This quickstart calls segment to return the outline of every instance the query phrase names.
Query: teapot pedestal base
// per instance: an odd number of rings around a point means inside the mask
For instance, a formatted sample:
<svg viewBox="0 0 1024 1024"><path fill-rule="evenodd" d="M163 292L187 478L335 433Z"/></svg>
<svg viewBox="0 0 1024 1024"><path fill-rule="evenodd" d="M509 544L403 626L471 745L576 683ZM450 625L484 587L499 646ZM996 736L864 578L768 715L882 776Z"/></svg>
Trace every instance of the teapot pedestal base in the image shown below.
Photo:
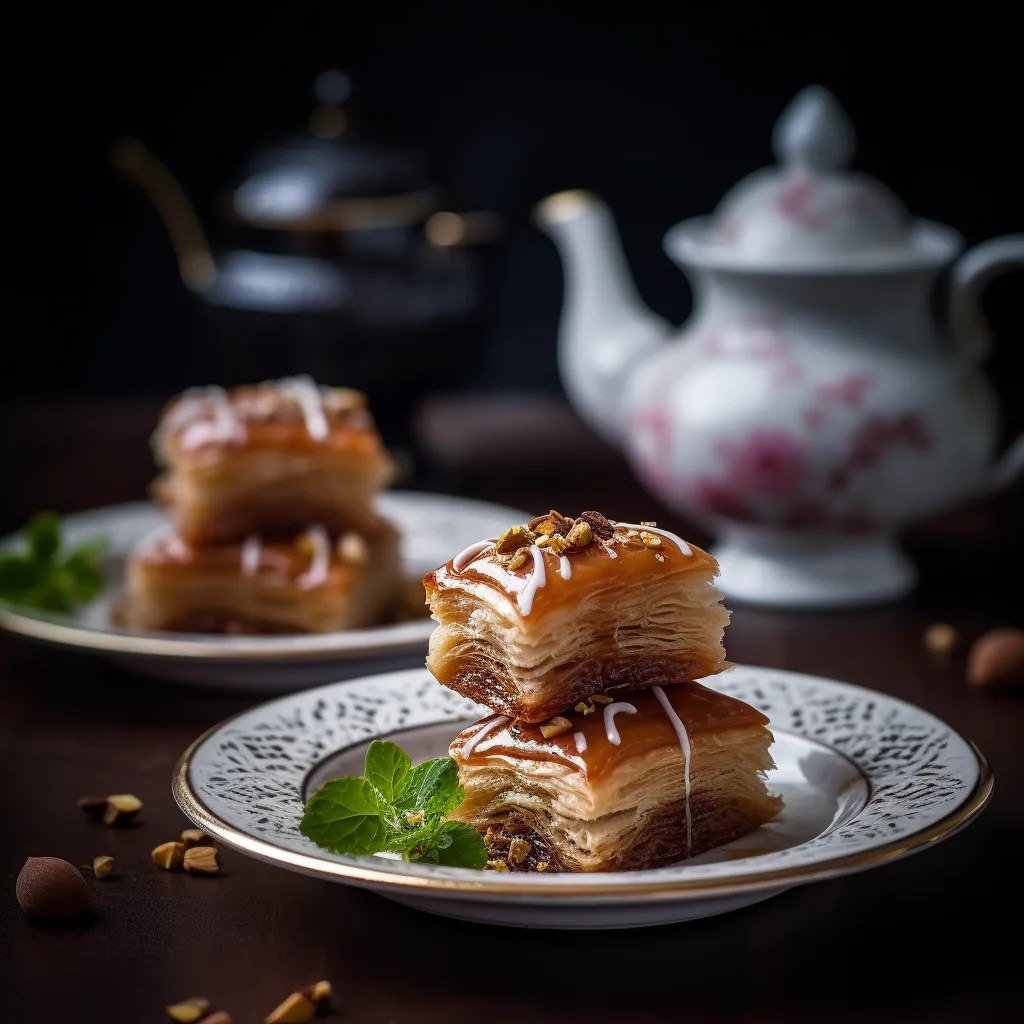
<svg viewBox="0 0 1024 1024"><path fill-rule="evenodd" d="M887 535L841 536L728 526L711 550L721 565L717 587L727 598L739 602L786 608L831 609L868 605L899 599L911 592L917 581L916 569Z"/></svg>

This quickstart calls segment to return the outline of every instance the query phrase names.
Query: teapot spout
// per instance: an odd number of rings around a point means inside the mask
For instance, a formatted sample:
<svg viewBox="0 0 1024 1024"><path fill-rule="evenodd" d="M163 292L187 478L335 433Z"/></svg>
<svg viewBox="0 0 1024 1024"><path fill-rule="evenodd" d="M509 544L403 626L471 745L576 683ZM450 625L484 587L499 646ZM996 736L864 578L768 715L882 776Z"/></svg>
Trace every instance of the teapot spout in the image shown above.
<svg viewBox="0 0 1024 1024"><path fill-rule="evenodd" d="M611 213L601 200L587 191L560 192L541 201L535 209L536 223L554 240L563 261L565 286L558 341L558 366L563 385L573 406L588 426L610 443L620 445L627 427L622 412L622 400L629 371L670 334L671 325L643 305L629 273Z"/></svg>

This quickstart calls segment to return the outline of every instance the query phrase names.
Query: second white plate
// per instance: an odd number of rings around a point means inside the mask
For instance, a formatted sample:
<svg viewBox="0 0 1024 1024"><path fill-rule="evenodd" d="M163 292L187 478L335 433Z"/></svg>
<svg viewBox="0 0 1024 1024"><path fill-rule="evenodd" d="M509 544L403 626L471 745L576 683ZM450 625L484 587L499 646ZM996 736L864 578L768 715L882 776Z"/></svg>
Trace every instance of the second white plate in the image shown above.
<svg viewBox="0 0 1024 1024"><path fill-rule="evenodd" d="M118 629L110 620L110 604L122 588L127 557L138 542L167 522L164 513L151 502L121 504L68 516L61 521L65 543L73 545L104 536L110 544L104 568L108 583L104 594L74 615L53 615L0 603L0 627L22 636L82 652L98 654L142 674L205 687L283 692L370 672L422 663L434 623L430 618L328 634L272 636L218 636ZM379 496L378 510L401 531L404 572L410 578L420 577L447 560L455 552L481 538L498 535L512 523L528 520L531 514L508 507L450 496L397 491ZM20 543L11 536L0 542L0 550Z"/></svg>

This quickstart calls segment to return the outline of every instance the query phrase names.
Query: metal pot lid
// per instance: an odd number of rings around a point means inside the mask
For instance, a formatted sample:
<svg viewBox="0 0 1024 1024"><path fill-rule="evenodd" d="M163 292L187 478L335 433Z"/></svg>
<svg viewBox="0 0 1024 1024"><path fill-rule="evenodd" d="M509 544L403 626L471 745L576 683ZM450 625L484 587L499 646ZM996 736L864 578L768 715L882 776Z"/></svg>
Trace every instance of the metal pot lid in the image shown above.
<svg viewBox="0 0 1024 1024"><path fill-rule="evenodd" d="M240 181L229 197L229 214L250 224L270 228L307 230L391 226L423 218L436 208L438 199L424 159L412 151L370 141L353 132L343 103L349 98L347 78L336 70L318 76L316 90L319 105L310 117L310 133L284 140L255 154L243 169Z"/></svg>
<svg viewBox="0 0 1024 1024"><path fill-rule="evenodd" d="M820 85L805 88L790 102L774 128L772 144L779 165L763 169L744 178L726 194L705 226L703 242L724 257L729 255L746 264L774 265L805 264L824 258L831 262L847 260L858 262L878 258L888 261L920 253L921 237L906 208L890 190L873 177L846 169L854 154L856 142L853 128L835 97Z"/></svg>

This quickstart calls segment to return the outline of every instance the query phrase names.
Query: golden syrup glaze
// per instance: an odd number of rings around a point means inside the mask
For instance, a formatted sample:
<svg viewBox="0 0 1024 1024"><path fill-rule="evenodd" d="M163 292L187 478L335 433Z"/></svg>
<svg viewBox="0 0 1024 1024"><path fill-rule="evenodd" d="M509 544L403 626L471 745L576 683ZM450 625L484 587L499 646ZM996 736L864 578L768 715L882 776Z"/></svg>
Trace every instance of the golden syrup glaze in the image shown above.
<svg viewBox="0 0 1024 1024"><path fill-rule="evenodd" d="M582 548L570 548L560 556L531 547L532 555L518 569L508 570L507 560L496 553L493 541L480 543L483 549L467 555L461 552L423 578L428 599L447 591L462 590L487 603L493 603L494 598L520 615L524 624L533 616L541 617L548 611L567 601L576 602L586 593L615 585L631 585L675 573L717 572L717 562L710 554L689 543L683 551L674 540L662 534L658 547L646 546L638 536L643 527L632 524L615 524L613 538L607 543L596 540ZM535 563L538 551L543 560L543 585L533 588L528 606L524 609L520 599L537 569ZM569 573L563 572L564 560L568 562Z"/></svg>
<svg viewBox="0 0 1024 1024"><path fill-rule="evenodd" d="M642 755L664 746L680 746L676 728L651 689L624 694L612 704L594 703L594 710L586 714L572 710L562 713L573 724L569 730L550 738L543 737L541 726L508 719L495 726L495 720L502 716L489 716L464 729L451 743L449 753L459 764L483 764L489 757L502 756L526 760L556 762L584 771L591 783L603 778L625 759ZM763 714L744 702L694 682L686 682L663 687L664 695L683 724L691 741L701 733L768 724L768 720ZM617 745L610 738L606 716L608 709L624 704L637 708L635 713L614 713L609 716L620 741ZM461 753L467 744L473 744L468 758ZM482 730L488 733L479 740L474 739Z"/></svg>
<svg viewBox="0 0 1024 1024"><path fill-rule="evenodd" d="M174 533L162 534L132 555L132 562L143 569L165 573L187 573L232 572L251 577L255 576L306 589L325 584L346 591L359 568L342 560L336 544L328 541L325 560L318 553L307 530L291 541L277 539L259 540L256 555L252 552L252 537L244 543L209 546L193 546Z"/></svg>
<svg viewBox="0 0 1024 1024"><path fill-rule="evenodd" d="M300 453L329 451L357 455L383 454L383 445L363 397L356 391L320 389L310 381L299 378L296 386L289 380L234 388L227 391L217 388L200 389L182 394L166 405L154 436L154 444L169 455L186 460L198 452L206 463L215 453L243 449L270 449ZM340 403L331 400L334 393L345 396Z"/></svg>

